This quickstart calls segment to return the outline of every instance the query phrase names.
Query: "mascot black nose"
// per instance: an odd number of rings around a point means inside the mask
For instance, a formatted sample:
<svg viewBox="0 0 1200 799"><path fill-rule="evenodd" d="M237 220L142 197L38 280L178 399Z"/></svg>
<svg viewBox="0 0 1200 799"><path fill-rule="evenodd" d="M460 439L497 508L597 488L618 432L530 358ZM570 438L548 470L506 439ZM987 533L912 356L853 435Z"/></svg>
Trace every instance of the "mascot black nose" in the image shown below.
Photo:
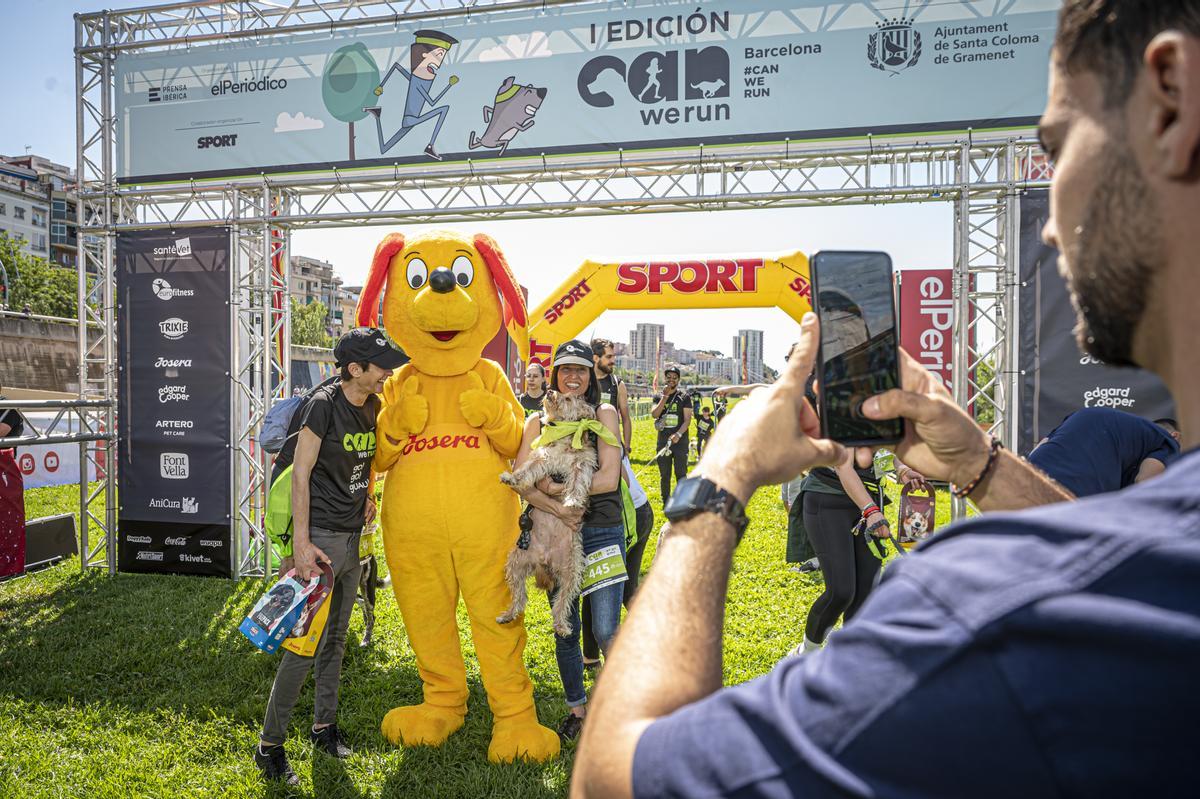
<svg viewBox="0 0 1200 799"><path fill-rule="evenodd" d="M430 277L429 282L433 291L437 293L449 293L455 288L456 282L453 273L448 269L444 267L440 267L435 269Z"/></svg>

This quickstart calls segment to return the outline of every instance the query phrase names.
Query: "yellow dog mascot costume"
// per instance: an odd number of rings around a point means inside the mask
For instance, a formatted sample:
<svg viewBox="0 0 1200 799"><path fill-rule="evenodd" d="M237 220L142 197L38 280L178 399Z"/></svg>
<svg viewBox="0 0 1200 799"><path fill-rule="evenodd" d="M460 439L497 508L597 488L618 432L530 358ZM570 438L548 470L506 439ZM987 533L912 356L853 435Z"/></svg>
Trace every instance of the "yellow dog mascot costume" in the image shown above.
<svg viewBox="0 0 1200 799"><path fill-rule="evenodd" d="M393 708L382 721L382 734L396 745L440 745L465 722L468 693L456 619L457 601L460 591L469 614L481 675L495 720L488 755L493 763L523 758L541 762L559 754L558 735L538 723L531 684L522 659L527 637L522 620L503 626L495 621L511 601L503 570L507 556L518 536L518 496L498 480L518 451L523 431L523 412L503 371L495 362L481 358L482 349L496 335L502 320L527 359L526 312L522 294L496 243L487 236L464 237L437 231L406 242L401 234L390 234L378 245L357 311L359 325L373 325L381 293L385 328L412 359L386 382L373 470L388 473L381 518L387 560L396 596L423 681L423 704Z"/></svg>

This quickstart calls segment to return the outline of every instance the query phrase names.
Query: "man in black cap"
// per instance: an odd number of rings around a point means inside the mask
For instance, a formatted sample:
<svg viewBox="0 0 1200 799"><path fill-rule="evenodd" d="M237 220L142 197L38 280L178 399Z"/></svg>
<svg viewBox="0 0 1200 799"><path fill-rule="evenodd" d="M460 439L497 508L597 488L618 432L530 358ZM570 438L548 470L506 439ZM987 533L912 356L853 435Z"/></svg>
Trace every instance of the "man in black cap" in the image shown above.
<svg viewBox="0 0 1200 799"><path fill-rule="evenodd" d="M316 389L296 413L291 426L294 431L277 457L276 470L291 466L294 565L297 579L304 581L320 575L319 561L331 565L335 581L330 590L328 619L314 658L284 651L271 692L261 737L253 758L266 779L299 783L282 750L290 715L311 667L315 667L314 723L309 734L316 749L341 759L351 754L336 724L339 682L346 632L360 578L359 543L362 530L375 516L370 467L375 449L375 428L381 400L376 396L393 370L407 361L403 353L391 346L383 332L375 328L355 328L342 336L333 350L340 378Z"/></svg>
<svg viewBox="0 0 1200 799"><path fill-rule="evenodd" d="M679 387L680 371L676 366L669 366L664 370L665 388L661 395L654 398L656 404L651 411L658 432L657 459L660 475L661 498L665 507L672 491L671 476L673 471L677 483L686 476L689 445L688 435L693 415L693 404L690 395Z"/></svg>

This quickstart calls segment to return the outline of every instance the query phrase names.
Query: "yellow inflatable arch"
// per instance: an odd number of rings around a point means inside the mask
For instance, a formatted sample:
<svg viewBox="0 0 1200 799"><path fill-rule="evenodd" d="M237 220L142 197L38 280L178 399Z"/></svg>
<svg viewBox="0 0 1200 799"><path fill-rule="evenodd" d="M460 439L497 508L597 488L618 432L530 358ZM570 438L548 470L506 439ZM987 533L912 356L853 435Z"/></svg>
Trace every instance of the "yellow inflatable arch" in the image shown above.
<svg viewBox="0 0 1200 799"><path fill-rule="evenodd" d="M778 307L798 322L812 308L808 259L801 251L773 256L687 258L609 263L586 261L549 297L530 314L530 359L548 367L555 347L575 337L605 310L696 309Z"/></svg>

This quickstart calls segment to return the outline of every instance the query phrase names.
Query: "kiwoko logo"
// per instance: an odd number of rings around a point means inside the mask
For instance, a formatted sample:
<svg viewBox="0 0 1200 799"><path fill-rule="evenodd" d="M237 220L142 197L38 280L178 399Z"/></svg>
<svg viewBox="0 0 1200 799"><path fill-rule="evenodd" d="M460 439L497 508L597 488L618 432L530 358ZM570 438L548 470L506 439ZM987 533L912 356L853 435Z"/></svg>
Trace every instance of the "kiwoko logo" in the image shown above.
<svg viewBox="0 0 1200 799"><path fill-rule="evenodd" d="M159 278L152 281L152 289L155 296L161 300L168 301L177 297L189 297L194 296L194 290L188 289L174 289L166 279ZM190 243L187 251L190 253Z"/></svg>
<svg viewBox="0 0 1200 799"><path fill-rule="evenodd" d="M177 317L173 317L160 321L159 325L162 335L169 340L178 340L183 338L187 334L189 327L189 322Z"/></svg>

